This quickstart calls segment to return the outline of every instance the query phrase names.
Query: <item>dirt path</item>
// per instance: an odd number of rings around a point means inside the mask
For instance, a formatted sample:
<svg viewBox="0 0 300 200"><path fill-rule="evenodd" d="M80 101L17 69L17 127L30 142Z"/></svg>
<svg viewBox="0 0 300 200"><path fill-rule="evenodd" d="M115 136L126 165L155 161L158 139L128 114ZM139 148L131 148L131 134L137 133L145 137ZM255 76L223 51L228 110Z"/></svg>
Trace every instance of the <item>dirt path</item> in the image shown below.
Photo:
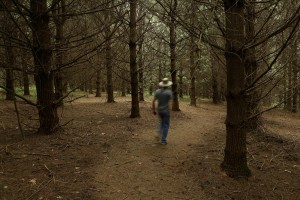
<svg viewBox="0 0 300 200"><path fill-rule="evenodd" d="M182 111L178 113L172 113L170 130L167 145L162 145L156 142L154 138L157 122L156 116L134 120L133 124L128 126L132 131L132 137L127 143L111 149L106 155L104 165L99 167L99 173L96 178L105 186L102 191L106 194L101 194L101 198L110 199L208 199L199 187L195 180L188 176L186 171L181 171L179 166L183 165L193 145L204 144L204 136L209 133L210 128L215 127L216 119L211 119L216 117L217 111L222 119L225 114L220 111L215 110L215 112L200 108L193 108L186 105L182 105ZM149 112L151 104L145 101L141 106L144 111ZM220 127L222 123L218 118ZM147 113L141 113L145 116Z"/></svg>
<svg viewBox="0 0 300 200"><path fill-rule="evenodd" d="M300 148L299 125L300 115L277 110L265 114L263 118L265 133L255 134L249 134L247 139L248 163L253 175L248 179L235 179L229 178L221 171L219 166L223 159L223 153L226 132L224 124L225 118L225 105L214 105L208 102L201 102L200 107L191 107L185 102L179 103L182 111L171 113L171 126L168 138L168 143L165 147L156 143L154 137L158 122L157 116L152 115L150 101L139 104L142 117L138 119L130 119L130 98L116 98L117 103L111 104L105 103L105 98L91 98L79 99L60 110L61 124L67 124L60 133L47 136L38 135L34 132L38 124L34 119L37 115L36 110L27 105L20 103L20 111L25 114L21 116L26 136L25 141L20 140L20 133L16 126L16 120L13 103L4 101L0 106L1 117L0 122L0 200L39 199L109 200L162 199L170 200L177 199L206 199L210 200L229 199L243 200L248 199L278 199L299 200L300 194Z"/></svg>

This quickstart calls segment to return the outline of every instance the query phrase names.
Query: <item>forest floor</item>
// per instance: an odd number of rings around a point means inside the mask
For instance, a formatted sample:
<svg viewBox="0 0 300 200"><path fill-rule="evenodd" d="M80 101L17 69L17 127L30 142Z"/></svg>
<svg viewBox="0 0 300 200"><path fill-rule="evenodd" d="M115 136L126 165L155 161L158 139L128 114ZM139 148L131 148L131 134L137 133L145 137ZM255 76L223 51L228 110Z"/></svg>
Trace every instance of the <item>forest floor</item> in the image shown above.
<svg viewBox="0 0 300 200"><path fill-rule="evenodd" d="M96 98L92 97L80 99L70 104L66 104L59 112L63 129L54 135L38 135L34 133L37 126L37 114L35 109L23 103L18 104L26 139L22 141L15 114L13 102L0 101L0 200L8 200L35 199L41 200L50 199L84 199L93 200L110 199L114 200L151 199L250 199L275 199L300 200L300 115L278 110L271 111L263 115L263 133L255 133L248 135L248 162L253 175L249 178L229 178L220 170L225 142L225 105L214 105L208 102L201 102L197 108L189 106L186 102L180 102L181 112L171 112L171 125L167 145L158 144L154 138L158 122L157 116L152 115L150 100L140 103L141 118L135 119L129 118L130 112L130 98L116 98L116 103L111 104L105 103L105 98Z"/></svg>

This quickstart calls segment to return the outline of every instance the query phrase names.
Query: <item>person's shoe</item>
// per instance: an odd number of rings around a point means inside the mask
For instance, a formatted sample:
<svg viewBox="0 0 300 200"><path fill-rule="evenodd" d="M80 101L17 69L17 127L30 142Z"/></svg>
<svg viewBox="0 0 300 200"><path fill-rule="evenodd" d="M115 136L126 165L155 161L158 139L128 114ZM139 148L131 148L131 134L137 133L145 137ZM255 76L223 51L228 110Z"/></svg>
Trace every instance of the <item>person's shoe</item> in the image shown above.
<svg viewBox="0 0 300 200"><path fill-rule="evenodd" d="M162 145L167 145L167 142L161 142Z"/></svg>

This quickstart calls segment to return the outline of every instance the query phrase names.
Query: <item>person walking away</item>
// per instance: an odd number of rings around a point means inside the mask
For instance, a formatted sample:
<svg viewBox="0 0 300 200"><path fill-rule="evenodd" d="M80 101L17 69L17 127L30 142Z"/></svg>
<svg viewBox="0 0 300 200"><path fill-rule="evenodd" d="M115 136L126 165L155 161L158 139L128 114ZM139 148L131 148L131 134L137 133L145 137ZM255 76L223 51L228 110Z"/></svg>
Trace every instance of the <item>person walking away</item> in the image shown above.
<svg viewBox="0 0 300 200"><path fill-rule="evenodd" d="M169 78L164 78L159 84L160 89L158 89L155 93L155 95L152 104L153 114L155 115L158 113L160 121L159 129L158 131L158 135L155 137L160 140L161 140L161 144L167 144L167 138L170 122L170 113L169 104L171 101L173 97L172 92L169 88L172 84L173 83L167 79ZM156 107L156 101L158 101L157 106L157 110Z"/></svg>

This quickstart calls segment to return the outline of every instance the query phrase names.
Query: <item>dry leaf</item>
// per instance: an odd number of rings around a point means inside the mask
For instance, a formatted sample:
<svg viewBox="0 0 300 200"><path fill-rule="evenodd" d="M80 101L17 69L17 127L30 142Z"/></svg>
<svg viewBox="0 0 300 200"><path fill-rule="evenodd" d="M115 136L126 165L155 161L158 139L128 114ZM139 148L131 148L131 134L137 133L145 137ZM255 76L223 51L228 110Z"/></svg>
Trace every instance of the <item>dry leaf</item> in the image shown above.
<svg viewBox="0 0 300 200"><path fill-rule="evenodd" d="M36 180L38 179L35 178L33 179L32 179L29 181L32 185L36 185Z"/></svg>

